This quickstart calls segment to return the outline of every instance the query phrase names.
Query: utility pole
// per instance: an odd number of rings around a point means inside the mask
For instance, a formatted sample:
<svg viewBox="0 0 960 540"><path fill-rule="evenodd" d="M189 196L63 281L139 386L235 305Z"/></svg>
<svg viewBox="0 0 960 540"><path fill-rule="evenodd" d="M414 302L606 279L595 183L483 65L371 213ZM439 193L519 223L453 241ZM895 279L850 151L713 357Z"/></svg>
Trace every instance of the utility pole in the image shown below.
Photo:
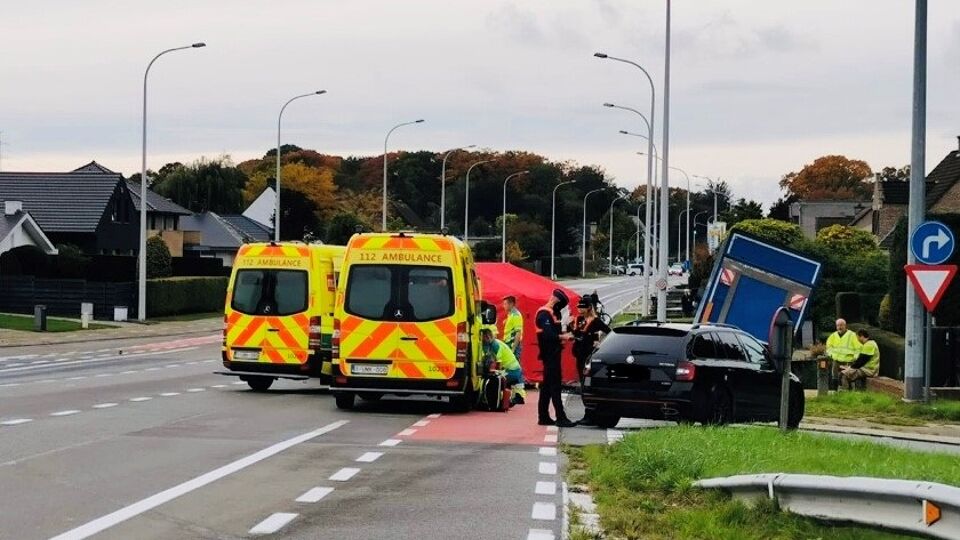
<svg viewBox="0 0 960 540"><path fill-rule="evenodd" d="M915 15L914 69L913 78L913 103L911 169L908 215L908 239L925 219L925 147L926 125L926 75L927 53L927 0L916 0ZM906 285L906 318L904 401L920 401L923 397L925 348L923 341L926 314L915 290L908 281ZM907 248L907 264L916 264L916 258L911 249Z"/></svg>
<svg viewBox="0 0 960 540"><path fill-rule="evenodd" d="M663 112L662 130L663 142L661 147L663 160L659 215L660 219L659 259L657 287L657 322L666 322L666 310L667 296L666 292L667 274L666 262L668 257L667 247L669 236L668 222L669 170L670 89L671 25L671 0L666 0L666 9L665 54Z"/></svg>

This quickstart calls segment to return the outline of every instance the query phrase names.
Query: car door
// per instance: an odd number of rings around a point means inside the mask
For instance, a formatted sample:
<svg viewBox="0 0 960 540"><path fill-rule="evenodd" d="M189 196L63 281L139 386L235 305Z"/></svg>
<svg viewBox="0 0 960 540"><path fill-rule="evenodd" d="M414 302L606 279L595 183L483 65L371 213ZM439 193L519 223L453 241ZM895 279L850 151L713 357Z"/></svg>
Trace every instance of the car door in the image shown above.
<svg viewBox="0 0 960 540"><path fill-rule="evenodd" d="M717 341L718 356L723 356L723 364L726 369L727 383L734 393L735 415L738 421L746 420L754 417L758 410L758 400L755 394L756 386L755 374L756 370L746 362L746 354L733 331L720 331L715 334Z"/></svg>
<svg viewBox="0 0 960 540"><path fill-rule="evenodd" d="M767 349L764 345L748 334L740 333L738 337L746 354L748 365L754 368L753 383L757 404L756 418L762 420L775 420L779 418L781 376L774 366Z"/></svg>

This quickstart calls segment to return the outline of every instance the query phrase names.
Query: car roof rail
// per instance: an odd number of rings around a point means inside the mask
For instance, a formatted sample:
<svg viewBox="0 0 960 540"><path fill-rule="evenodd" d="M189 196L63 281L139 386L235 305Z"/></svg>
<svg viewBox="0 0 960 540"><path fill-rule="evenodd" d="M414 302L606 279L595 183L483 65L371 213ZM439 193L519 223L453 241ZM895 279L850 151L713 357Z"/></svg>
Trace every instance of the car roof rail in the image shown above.
<svg viewBox="0 0 960 540"><path fill-rule="evenodd" d="M704 323L698 322L693 325L691 329L698 329L702 327L702 326L711 327L726 328L740 330L738 326L732 324L724 323L720 323L708 322Z"/></svg>

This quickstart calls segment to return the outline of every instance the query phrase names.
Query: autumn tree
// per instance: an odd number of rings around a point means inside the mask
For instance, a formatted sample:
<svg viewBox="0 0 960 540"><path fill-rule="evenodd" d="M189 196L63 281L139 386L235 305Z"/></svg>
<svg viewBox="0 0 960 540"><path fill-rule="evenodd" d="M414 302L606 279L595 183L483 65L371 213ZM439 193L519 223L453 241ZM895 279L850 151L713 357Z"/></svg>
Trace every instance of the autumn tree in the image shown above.
<svg viewBox="0 0 960 540"><path fill-rule="evenodd" d="M792 172L784 175L779 184L789 196L794 196L802 200L861 200L869 197L871 190L869 182L872 172L868 164L860 160L853 160L841 155L828 155L816 159L813 163L805 165L799 172Z"/></svg>
<svg viewBox="0 0 960 540"><path fill-rule="evenodd" d="M336 206L335 188L333 180L333 172L329 169L308 166L300 161L282 165L281 170L281 202L283 199L285 190L293 190L303 195L312 202L321 217L326 216L333 212ZM250 178L244 191L244 197L247 201L251 201L261 194L266 187L268 180L275 175L265 171L258 171Z"/></svg>

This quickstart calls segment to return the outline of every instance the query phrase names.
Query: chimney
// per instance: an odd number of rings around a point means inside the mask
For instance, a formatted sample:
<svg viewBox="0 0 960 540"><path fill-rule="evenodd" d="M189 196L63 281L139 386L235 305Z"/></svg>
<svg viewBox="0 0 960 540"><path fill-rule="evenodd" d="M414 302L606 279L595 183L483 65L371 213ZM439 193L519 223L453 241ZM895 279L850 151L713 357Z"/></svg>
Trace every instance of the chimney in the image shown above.
<svg viewBox="0 0 960 540"><path fill-rule="evenodd" d="M15 215L17 213L22 211L22 201L4 201L4 215L9 216Z"/></svg>
<svg viewBox="0 0 960 540"><path fill-rule="evenodd" d="M958 142L958 149L960 149L960 136L957 136Z"/></svg>

